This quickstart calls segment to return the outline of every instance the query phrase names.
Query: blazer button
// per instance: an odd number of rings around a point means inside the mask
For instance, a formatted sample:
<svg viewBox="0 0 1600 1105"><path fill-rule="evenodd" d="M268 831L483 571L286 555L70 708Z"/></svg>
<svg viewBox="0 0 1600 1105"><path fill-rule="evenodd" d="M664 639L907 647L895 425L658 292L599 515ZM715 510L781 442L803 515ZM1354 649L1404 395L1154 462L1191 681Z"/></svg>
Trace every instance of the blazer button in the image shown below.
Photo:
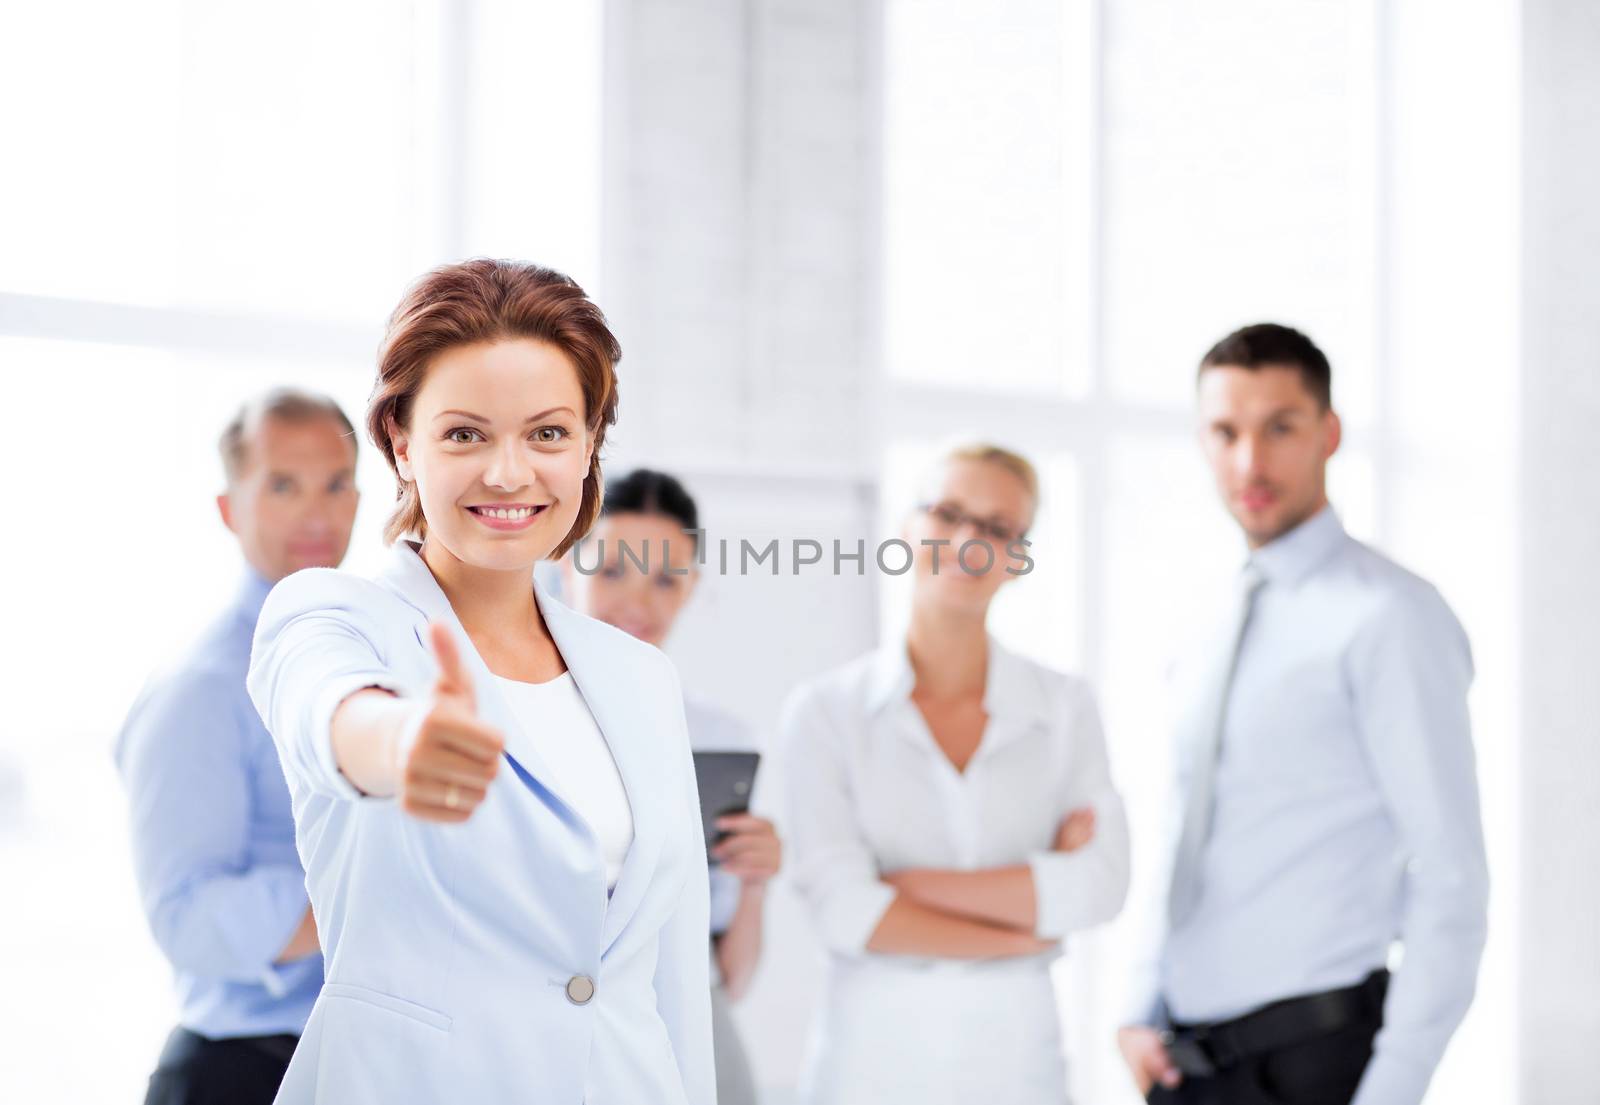
<svg viewBox="0 0 1600 1105"><path fill-rule="evenodd" d="M566 987L566 993L570 1001L576 1005L585 1005L593 998L596 989L594 981L589 976L579 975L571 978Z"/></svg>

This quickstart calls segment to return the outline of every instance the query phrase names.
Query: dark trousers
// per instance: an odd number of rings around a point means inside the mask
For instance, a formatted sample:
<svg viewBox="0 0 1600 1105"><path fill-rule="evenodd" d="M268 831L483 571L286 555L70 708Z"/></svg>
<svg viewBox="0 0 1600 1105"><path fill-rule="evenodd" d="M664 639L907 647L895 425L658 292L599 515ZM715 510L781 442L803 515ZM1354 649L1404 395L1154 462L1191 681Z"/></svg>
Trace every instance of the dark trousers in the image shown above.
<svg viewBox="0 0 1600 1105"><path fill-rule="evenodd" d="M1381 1025L1381 1008L1374 1008L1371 1013L1336 1031L1239 1060L1218 1070L1214 1077L1186 1077L1175 1090L1156 1087L1147 1098L1150 1105L1349 1105L1372 1054L1374 1038Z"/></svg>
<svg viewBox="0 0 1600 1105"><path fill-rule="evenodd" d="M211 1040L179 1026L169 1037L150 1081L144 1105L272 1105L298 1039L293 1034Z"/></svg>

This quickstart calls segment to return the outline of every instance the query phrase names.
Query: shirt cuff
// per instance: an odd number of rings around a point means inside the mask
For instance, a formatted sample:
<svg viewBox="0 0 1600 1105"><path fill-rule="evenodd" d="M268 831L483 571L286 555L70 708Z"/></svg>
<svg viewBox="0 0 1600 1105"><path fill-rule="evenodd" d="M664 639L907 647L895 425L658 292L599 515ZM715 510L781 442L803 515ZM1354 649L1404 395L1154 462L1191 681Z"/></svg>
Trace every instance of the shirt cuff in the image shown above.
<svg viewBox="0 0 1600 1105"><path fill-rule="evenodd" d="M1056 888L1058 869L1056 861L1064 857L1060 852L1038 852L1030 855L1027 860L1033 882L1036 916L1033 934L1041 939L1061 939L1070 931L1064 894Z"/></svg>
<svg viewBox="0 0 1600 1105"><path fill-rule="evenodd" d="M382 796L370 795L356 787L339 768L333 749L331 735L331 719L346 698L363 689L374 688L386 690L398 696L404 696L404 688L389 673L377 668L367 672L348 674L324 685L313 707L310 719L314 750L323 784L340 798L373 801L387 800Z"/></svg>
<svg viewBox="0 0 1600 1105"><path fill-rule="evenodd" d="M853 954L864 953L870 938L897 895L896 889L880 881L875 880L838 888L831 893L822 913L822 929L829 943L835 950Z"/></svg>
<svg viewBox="0 0 1600 1105"><path fill-rule="evenodd" d="M742 883L740 879L724 870L720 866L712 865L708 872L710 892L710 930L713 935L719 935L727 930L736 912L742 893Z"/></svg>
<svg viewBox="0 0 1600 1105"><path fill-rule="evenodd" d="M1161 992L1159 967L1152 964L1147 966L1133 966L1128 973L1128 983L1119 1006L1117 1025L1122 1026L1139 1026L1163 1028L1170 1024L1170 1013Z"/></svg>
<svg viewBox="0 0 1600 1105"><path fill-rule="evenodd" d="M303 872L296 866L279 868L262 874L269 878L272 901L259 915L259 922L263 927L261 944L268 946L265 963L255 978L273 999L283 998L303 975L295 969L303 965L300 959L277 963L277 958L294 937L310 908Z"/></svg>
<svg viewBox="0 0 1600 1105"><path fill-rule="evenodd" d="M291 983L286 969L293 964L269 964L259 975L258 980L269 996L274 999L281 999L288 993Z"/></svg>

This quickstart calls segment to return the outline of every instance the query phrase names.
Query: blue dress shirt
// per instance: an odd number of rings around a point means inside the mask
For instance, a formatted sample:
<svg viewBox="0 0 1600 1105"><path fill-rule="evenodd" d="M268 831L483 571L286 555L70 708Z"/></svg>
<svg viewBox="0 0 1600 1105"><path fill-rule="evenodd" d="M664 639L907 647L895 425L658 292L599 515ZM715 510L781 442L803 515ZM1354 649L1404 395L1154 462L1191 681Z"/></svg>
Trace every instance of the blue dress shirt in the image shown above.
<svg viewBox="0 0 1600 1105"><path fill-rule="evenodd" d="M245 682L256 620L271 585L252 571L247 573L229 606L175 666L151 678L133 706L118 737L115 755L128 794L132 843L142 904L156 940L174 969L182 1026L210 1038L302 1032L323 980L322 957L317 954L282 965L273 962L292 937L309 905L303 871L296 849L289 793L274 745L247 692Z"/></svg>
<svg viewBox="0 0 1600 1105"><path fill-rule="evenodd" d="M1291 532L1255 551L1249 562L1265 577L1239 648L1215 768L1211 829L1199 859L1199 892L1193 909L1169 932L1161 922L1146 926L1146 972L1125 1023L1152 1023L1162 1008L1177 1022L1224 1021L1276 1000L1352 985L1386 962L1397 940L1405 951L1386 998L1383 1025L1355 1105L1417 1105L1451 1035L1469 1007L1486 932L1487 876L1467 700L1473 669L1467 637L1434 587L1348 536L1330 506ZM1174 667L1174 684L1179 708L1208 700L1203 675L1216 642ZM1194 751L1179 748L1180 773L1194 769Z"/></svg>

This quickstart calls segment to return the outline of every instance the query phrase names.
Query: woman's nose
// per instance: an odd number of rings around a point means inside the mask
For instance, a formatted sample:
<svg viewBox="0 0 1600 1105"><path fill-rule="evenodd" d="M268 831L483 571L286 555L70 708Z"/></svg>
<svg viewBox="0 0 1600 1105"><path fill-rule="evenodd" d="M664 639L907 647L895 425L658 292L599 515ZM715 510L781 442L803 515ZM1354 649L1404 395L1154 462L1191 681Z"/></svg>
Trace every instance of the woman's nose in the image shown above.
<svg viewBox="0 0 1600 1105"><path fill-rule="evenodd" d="M508 440L494 451L483 477L486 485L508 491L517 490L528 484L530 467L518 440Z"/></svg>

